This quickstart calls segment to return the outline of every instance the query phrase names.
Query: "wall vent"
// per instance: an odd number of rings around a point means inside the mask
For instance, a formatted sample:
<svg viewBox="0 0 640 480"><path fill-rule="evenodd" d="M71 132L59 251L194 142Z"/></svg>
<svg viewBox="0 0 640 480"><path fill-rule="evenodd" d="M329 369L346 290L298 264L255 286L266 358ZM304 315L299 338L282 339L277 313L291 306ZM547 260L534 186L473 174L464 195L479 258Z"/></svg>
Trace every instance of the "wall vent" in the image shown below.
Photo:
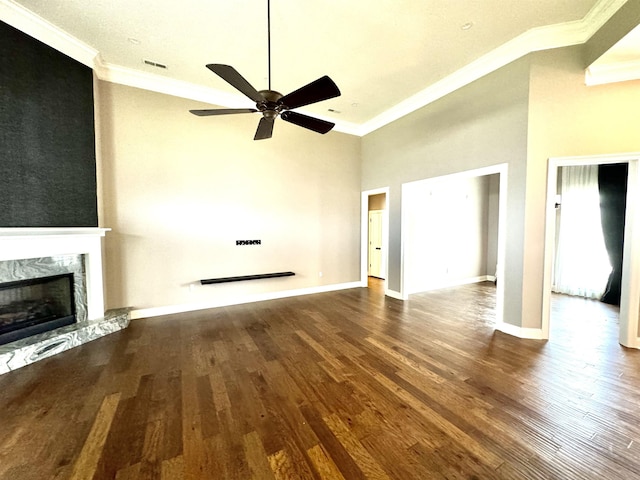
<svg viewBox="0 0 640 480"><path fill-rule="evenodd" d="M143 63L147 65L163 69L167 69L168 68L166 65L153 61L147 59L143 59Z"/></svg>

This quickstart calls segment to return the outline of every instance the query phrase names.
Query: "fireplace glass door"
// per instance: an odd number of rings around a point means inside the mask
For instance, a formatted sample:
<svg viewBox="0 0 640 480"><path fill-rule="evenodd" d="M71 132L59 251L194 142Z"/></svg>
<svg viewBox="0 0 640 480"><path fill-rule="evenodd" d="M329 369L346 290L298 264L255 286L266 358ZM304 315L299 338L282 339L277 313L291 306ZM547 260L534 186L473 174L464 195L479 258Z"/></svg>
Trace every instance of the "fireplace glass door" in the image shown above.
<svg viewBox="0 0 640 480"><path fill-rule="evenodd" d="M73 273L0 283L0 345L8 343L74 323L76 321L73 279Z"/></svg>

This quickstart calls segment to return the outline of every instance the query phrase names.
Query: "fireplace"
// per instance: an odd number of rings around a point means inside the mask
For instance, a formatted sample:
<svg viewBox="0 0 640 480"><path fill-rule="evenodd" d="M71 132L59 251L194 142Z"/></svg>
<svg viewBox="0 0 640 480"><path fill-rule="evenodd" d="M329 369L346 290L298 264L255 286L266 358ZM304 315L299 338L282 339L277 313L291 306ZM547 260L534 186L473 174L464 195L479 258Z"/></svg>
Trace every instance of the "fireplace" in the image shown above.
<svg viewBox="0 0 640 480"><path fill-rule="evenodd" d="M130 319L129 307L104 311L102 271L102 254L101 239L109 229L89 227L33 228L0 228L0 313L0 375L91 341L127 327ZM53 279L54 283L45 294L44 306L34 307L36 301L23 291L37 290L33 282L39 282L46 278ZM56 310L55 319L46 314L47 320L32 318L35 310L43 311ZM22 330L25 325L25 335L16 333ZM64 302L58 295L64 291Z"/></svg>
<svg viewBox="0 0 640 480"><path fill-rule="evenodd" d="M64 274L0 283L0 345L8 343L41 333L72 324L76 321L76 312L74 296L74 285L73 272Z"/></svg>

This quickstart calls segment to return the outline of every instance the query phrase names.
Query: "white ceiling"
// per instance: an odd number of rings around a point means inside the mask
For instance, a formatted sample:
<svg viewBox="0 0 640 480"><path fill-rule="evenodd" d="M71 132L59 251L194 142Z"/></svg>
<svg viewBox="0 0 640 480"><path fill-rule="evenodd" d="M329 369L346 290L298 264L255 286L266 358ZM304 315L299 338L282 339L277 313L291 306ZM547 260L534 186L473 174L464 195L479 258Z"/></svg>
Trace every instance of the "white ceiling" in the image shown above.
<svg viewBox="0 0 640 480"><path fill-rule="evenodd" d="M308 113L348 125L357 126L372 122L433 86L441 84L496 52L506 52L505 46L519 45L520 50L554 46L552 35L566 34L561 44L579 43L591 34L618 9L625 0L271 0L272 88L285 94L325 74L329 75L341 89L342 96L302 109ZM222 94L228 106L254 106L250 101L204 67L208 63L231 64L259 90L267 87L267 0L0 0L0 6L25 9L99 53L100 62L108 68L174 80ZM143 64L143 58L167 65L167 71ZM194 108L207 107L202 102L194 101ZM507 56L518 56L515 46ZM536 39L529 48L522 42Z"/></svg>

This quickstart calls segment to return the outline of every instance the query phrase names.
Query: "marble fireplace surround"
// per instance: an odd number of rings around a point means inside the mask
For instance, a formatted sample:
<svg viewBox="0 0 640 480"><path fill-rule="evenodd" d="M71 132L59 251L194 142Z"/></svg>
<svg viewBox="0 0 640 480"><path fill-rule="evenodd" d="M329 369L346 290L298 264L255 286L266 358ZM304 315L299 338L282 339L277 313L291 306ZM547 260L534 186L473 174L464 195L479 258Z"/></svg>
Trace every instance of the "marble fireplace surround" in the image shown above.
<svg viewBox="0 0 640 480"><path fill-rule="evenodd" d="M0 346L0 375L127 327L130 317L128 309L121 309L105 312L104 308L101 240L110 229L86 227L71 227L69 228L0 228L0 262L7 268L1 269L11 278L0 278L0 282L59 273L61 269L69 268L80 281L76 281L83 304L80 309L84 313L77 317L78 321L72 325L36 335ZM69 259L70 267L57 265L61 258ZM47 272L49 265L52 270Z"/></svg>

